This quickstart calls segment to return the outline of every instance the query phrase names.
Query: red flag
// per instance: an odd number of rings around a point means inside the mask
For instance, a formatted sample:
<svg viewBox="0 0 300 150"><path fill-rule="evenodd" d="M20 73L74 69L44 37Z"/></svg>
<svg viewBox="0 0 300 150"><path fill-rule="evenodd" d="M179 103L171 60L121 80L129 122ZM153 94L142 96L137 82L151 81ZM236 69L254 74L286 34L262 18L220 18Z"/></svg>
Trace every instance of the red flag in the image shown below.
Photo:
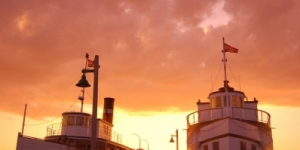
<svg viewBox="0 0 300 150"><path fill-rule="evenodd" d="M88 59L87 60L87 66L90 67L94 67L94 62L92 60Z"/></svg>
<svg viewBox="0 0 300 150"><path fill-rule="evenodd" d="M93 61L89 59L87 59L87 66L90 67L94 68L94 61ZM99 67L100 69L100 64Z"/></svg>
<svg viewBox="0 0 300 150"><path fill-rule="evenodd" d="M231 46L225 43L224 44L224 48L225 52L238 53L238 49Z"/></svg>

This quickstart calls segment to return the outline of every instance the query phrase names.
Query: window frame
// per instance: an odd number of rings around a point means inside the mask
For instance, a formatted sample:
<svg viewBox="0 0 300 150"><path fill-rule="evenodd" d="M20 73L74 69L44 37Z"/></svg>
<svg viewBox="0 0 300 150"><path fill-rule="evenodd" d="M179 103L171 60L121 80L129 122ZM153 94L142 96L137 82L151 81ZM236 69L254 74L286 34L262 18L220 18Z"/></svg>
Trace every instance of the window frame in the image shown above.
<svg viewBox="0 0 300 150"><path fill-rule="evenodd" d="M244 98L240 96L239 99L241 109L242 108L244 107Z"/></svg>
<svg viewBox="0 0 300 150"><path fill-rule="evenodd" d="M251 150L257 150L257 146L255 144L251 144Z"/></svg>
<svg viewBox="0 0 300 150"><path fill-rule="evenodd" d="M244 141L240 141L240 150L247 150L247 143Z"/></svg>
<svg viewBox="0 0 300 150"><path fill-rule="evenodd" d="M223 96L223 103L224 107L227 107L227 100L226 96Z"/></svg>
<svg viewBox="0 0 300 150"><path fill-rule="evenodd" d="M215 108L223 107L222 106L222 97L220 96L216 96L215 104Z"/></svg>
<svg viewBox="0 0 300 150"><path fill-rule="evenodd" d="M85 116L84 122L84 126L88 128L90 127L90 118L86 117Z"/></svg>
<svg viewBox="0 0 300 150"><path fill-rule="evenodd" d="M215 150L219 150L220 148L219 149L220 145L219 147L219 141L215 141L217 142L213 142L212 145L212 149Z"/></svg>
<svg viewBox="0 0 300 150"><path fill-rule="evenodd" d="M215 108L215 98L213 96L210 100L211 106L211 108Z"/></svg>
<svg viewBox="0 0 300 150"><path fill-rule="evenodd" d="M204 144L206 145L203 145L202 149L204 150L208 150L208 144Z"/></svg>
<svg viewBox="0 0 300 150"><path fill-rule="evenodd" d="M67 126L67 117L69 116L64 116L62 120L62 126Z"/></svg>
<svg viewBox="0 0 300 150"><path fill-rule="evenodd" d="M67 126L74 126L75 124L75 116L68 116L67 122Z"/></svg>
<svg viewBox="0 0 300 150"><path fill-rule="evenodd" d="M232 106L235 107L239 107L239 99L237 98L240 98L236 95L232 95Z"/></svg>
<svg viewBox="0 0 300 150"><path fill-rule="evenodd" d="M83 126L84 124L84 118L86 117L80 116L76 116L76 121L75 125L78 126Z"/></svg>

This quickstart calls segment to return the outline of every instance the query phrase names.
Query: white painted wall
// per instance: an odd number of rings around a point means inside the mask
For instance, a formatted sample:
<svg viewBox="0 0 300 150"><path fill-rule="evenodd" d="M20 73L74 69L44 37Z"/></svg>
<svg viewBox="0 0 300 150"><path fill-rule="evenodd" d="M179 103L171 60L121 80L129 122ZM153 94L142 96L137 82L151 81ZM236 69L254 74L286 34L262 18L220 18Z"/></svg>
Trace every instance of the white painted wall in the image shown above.
<svg viewBox="0 0 300 150"><path fill-rule="evenodd" d="M67 146L55 143L47 142L40 139L27 138L25 137L18 136L17 141L17 145L16 150L67 150Z"/></svg>
<svg viewBox="0 0 300 150"><path fill-rule="evenodd" d="M210 103L206 103L208 104L200 104L196 105L198 106L198 111L205 110L206 109L210 109Z"/></svg>
<svg viewBox="0 0 300 150"><path fill-rule="evenodd" d="M257 109L257 103L252 102L248 103L250 102L246 103L248 102L244 102L244 108L248 108Z"/></svg>

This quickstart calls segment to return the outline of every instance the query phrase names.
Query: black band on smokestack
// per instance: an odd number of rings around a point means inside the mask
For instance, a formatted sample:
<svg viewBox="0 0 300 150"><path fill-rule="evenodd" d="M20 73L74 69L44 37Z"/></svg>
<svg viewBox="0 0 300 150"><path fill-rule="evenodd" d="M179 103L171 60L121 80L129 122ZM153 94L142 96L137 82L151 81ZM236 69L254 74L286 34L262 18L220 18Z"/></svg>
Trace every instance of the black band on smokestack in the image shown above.
<svg viewBox="0 0 300 150"><path fill-rule="evenodd" d="M113 124L113 117L114 101L115 99L113 98L108 97L104 98L104 103L103 116L103 120L104 120L112 124Z"/></svg>

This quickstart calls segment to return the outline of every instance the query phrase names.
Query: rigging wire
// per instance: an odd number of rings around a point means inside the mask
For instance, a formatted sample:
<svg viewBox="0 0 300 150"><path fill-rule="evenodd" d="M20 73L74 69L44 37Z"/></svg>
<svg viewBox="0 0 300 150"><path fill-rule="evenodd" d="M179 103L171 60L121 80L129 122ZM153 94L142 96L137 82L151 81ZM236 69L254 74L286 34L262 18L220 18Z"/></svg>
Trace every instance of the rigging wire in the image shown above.
<svg viewBox="0 0 300 150"><path fill-rule="evenodd" d="M237 83L240 89L241 90L242 90L241 87L240 83L238 82L233 73L228 63L227 64L227 65L234 79Z"/></svg>
<svg viewBox="0 0 300 150"><path fill-rule="evenodd" d="M61 115L60 115L56 117L55 118L44 122L33 124L25 124L25 126L33 126L42 125L53 121L61 117ZM79 99L75 99L75 100L72 104L65 112L71 109L77 101Z"/></svg>
<svg viewBox="0 0 300 150"><path fill-rule="evenodd" d="M56 96L54 97L56 98L53 99L45 105L43 105L45 106L41 108L38 112L33 115L34 116L30 118L32 118L36 117L36 116L48 106L49 106L50 103L53 102L54 99L56 100L57 98L58 97L68 89L71 85L75 83L76 80L71 83L64 89ZM27 123L32 120L28 120L28 121L25 122Z"/></svg>
<svg viewBox="0 0 300 150"><path fill-rule="evenodd" d="M92 96L91 95L87 90L86 92L91 99L93 100ZM99 102L98 104L97 102L97 110L99 109L98 108L102 108L103 109L102 107L99 107ZM99 112L98 110L97 112L97 116L99 113Z"/></svg>
<svg viewBox="0 0 300 150"><path fill-rule="evenodd" d="M212 91L210 92L213 92L213 89L216 83L216 81L220 73L221 67L222 69L223 61L222 64L221 64L217 75L215 81L212 86Z"/></svg>
<svg viewBox="0 0 300 150"><path fill-rule="evenodd" d="M87 90L86 92L91 99L93 99L93 98L89 92ZM99 103L97 103L97 107L101 108L103 107L99 107Z"/></svg>

